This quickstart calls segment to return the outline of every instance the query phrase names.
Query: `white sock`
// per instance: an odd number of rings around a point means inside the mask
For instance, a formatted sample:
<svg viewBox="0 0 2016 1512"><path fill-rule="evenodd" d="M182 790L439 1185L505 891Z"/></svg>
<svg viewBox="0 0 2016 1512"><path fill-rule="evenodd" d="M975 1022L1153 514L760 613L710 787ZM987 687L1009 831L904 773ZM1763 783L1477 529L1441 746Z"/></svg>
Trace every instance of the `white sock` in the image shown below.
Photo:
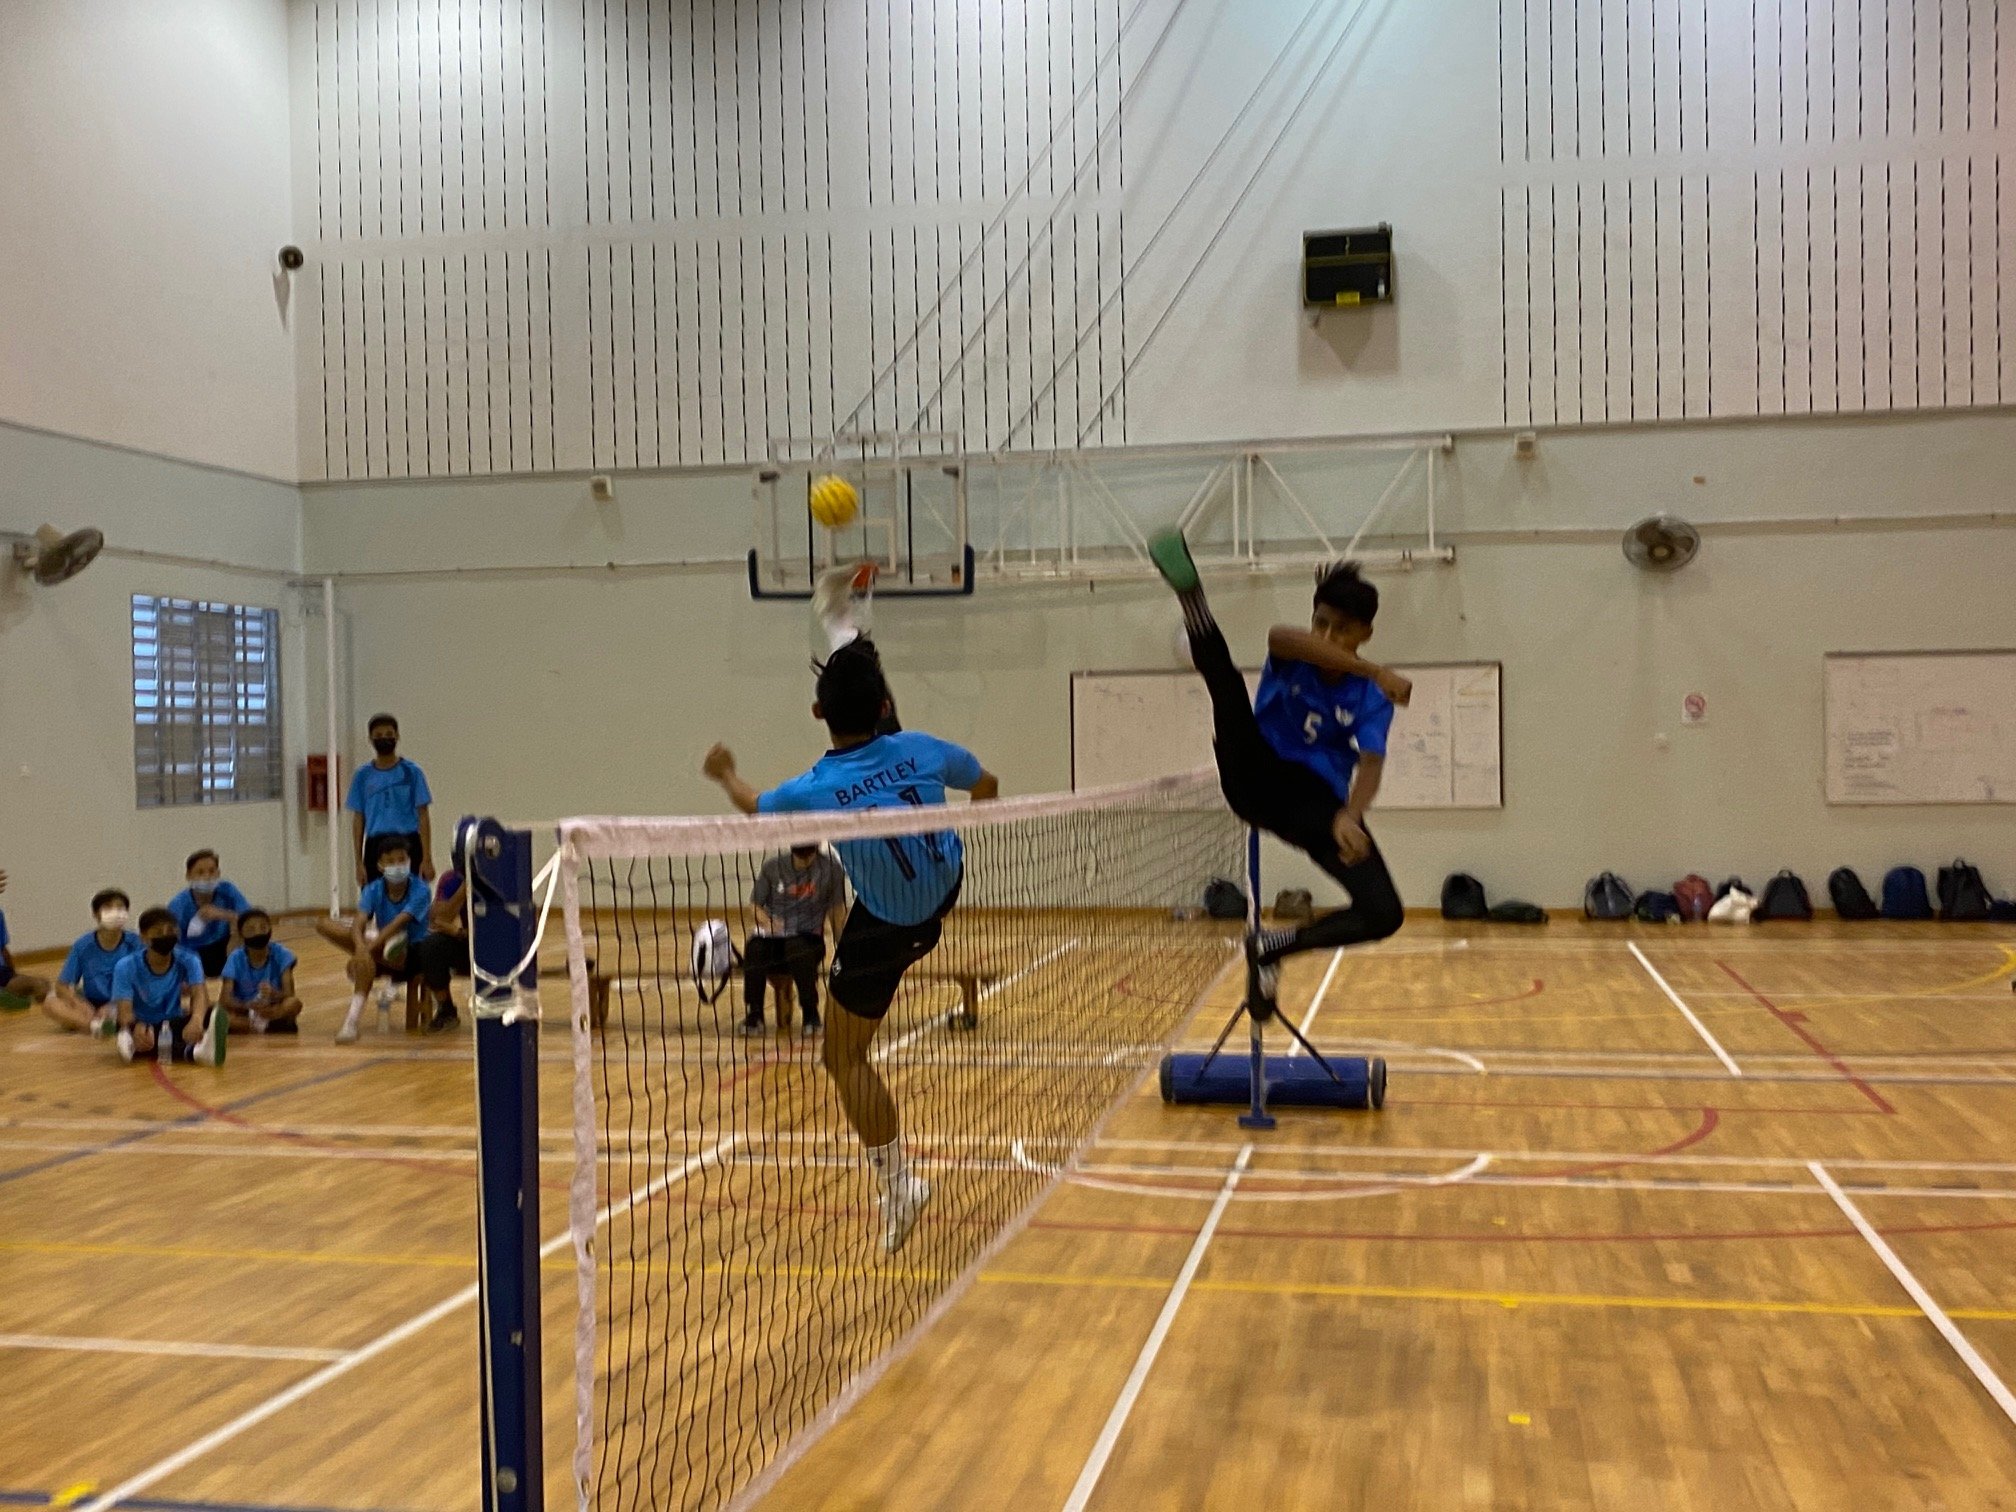
<svg viewBox="0 0 2016 1512"><path fill-rule="evenodd" d="M874 1169L881 1192L886 1196L892 1195L903 1187L907 1180L907 1160L900 1135L883 1146L868 1148L866 1152L870 1165Z"/></svg>
<svg viewBox="0 0 2016 1512"><path fill-rule="evenodd" d="M357 993L352 996L346 1016L346 1025L355 1026L360 1020L365 1001L365 994Z"/></svg>

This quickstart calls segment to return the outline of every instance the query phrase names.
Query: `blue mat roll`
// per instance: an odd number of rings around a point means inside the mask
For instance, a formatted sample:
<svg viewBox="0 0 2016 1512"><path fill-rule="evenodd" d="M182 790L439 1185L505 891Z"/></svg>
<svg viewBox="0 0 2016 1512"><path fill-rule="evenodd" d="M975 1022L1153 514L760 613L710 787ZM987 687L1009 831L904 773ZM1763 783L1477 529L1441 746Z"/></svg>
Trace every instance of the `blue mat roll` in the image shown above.
<svg viewBox="0 0 2016 1512"><path fill-rule="evenodd" d="M1388 1072L1383 1058L1329 1057L1336 1079L1309 1057L1269 1057L1265 1061L1269 1107L1329 1107L1359 1109L1383 1107ZM1165 1054L1160 1069L1161 1098L1167 1103L1247 1105L1250 1099L1249 1057L1222 1053L1207 1067L1204 1053Z"/></svg>

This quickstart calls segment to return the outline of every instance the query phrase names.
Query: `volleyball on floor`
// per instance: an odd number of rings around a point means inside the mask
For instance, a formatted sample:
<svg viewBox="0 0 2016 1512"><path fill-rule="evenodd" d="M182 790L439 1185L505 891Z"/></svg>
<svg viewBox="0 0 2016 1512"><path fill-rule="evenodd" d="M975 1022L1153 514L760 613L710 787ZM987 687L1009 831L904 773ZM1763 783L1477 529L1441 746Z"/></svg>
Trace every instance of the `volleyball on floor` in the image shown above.
<svg viewBox="0 0 2016 1512"><path fill-rule="evenodd" d="M736 962L736 957L726 921L710 918L694 930L691 947L691 971L699 995L704 1002L712 1003L724 988Z"/></svg>
<svg viewBox="0 0 2016 1512"><path fill-rule="evenodd" d="M811 484L808 497L810 512L818 523L829 530L838 530L852 523L859 512L859 494L854 485L838 475L828 474L815 479Z"/></svg>

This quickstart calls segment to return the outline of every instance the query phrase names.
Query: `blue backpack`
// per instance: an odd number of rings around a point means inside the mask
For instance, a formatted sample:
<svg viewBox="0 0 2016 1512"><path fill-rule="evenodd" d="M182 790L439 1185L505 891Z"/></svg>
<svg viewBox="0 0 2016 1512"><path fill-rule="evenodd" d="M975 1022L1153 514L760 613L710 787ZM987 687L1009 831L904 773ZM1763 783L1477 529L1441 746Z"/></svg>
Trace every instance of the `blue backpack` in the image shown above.
<svg viewBox="0 0 2016 1512"><path fill-rule="evenodd" d="M1894 920L1930 920L1933 916L1926 880L1922 871L1915 867L1899 866L1887 872L1883 881L1881 911L1884 918Z"/></svg>

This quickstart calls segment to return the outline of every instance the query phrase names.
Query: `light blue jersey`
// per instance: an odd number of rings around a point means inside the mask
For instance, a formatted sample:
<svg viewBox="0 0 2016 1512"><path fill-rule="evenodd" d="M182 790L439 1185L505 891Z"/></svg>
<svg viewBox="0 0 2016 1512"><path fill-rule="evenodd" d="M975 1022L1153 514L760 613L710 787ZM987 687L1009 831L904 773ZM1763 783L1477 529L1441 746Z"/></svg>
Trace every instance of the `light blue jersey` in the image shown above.
<svg viewBox="0 0 2016 1512"><path fill-rule="evenodd" d="M231 988L235 1001L249 1004L257 998L262 986L272 986L276 997L283 995L286 975L296 964L296 955L284 945L274 942L267 946L267 959L263 966L254 964L250 959L248 951L242 946L232 952L225 964L222 975Z"/></svg>
<svg viewBox="0 0 2016 1512"><path fill-rule="evenodd" d="M1312 768L1327 781L1341 802L1347 801L1360 755L1384 756L1395 707L1374 682L1356 676L1333 677L1302 661L1268 658L1255 696L1254 715L1267 744L1280 756Z"/></svg>
<svg viewBox="0 0 2016 1512"><path fill-rule="evenodd" d="M898 731L847 749L828 752L812 769L759 796L759 813L854 810L943 805L948 787L970 791L984 774L981 764L968 750L922 732ZM963 847L956 832L942 832L837 841L836 848L862 906L886 923L918 925L942 911L963 876Z"/></svg>
<svg viewBox="0 0 2016 1512"><path fill-rule="evenodd" d="M113 978L117 967L123 960L144 952L145 944L137 933L127 930L113 948L107 949L99 940L96 930L85 933L73 944L58 977L60 983L74 987L92 1006L102 1008L113 1000Z"/></svg>
<svg viewBox="0 0 2016 1512"><path fill-rule="evenodd" d="M424 773L416 763L401 757L389 768L380 768L375 761L362 764L353 773L346 800L346 810L364 816L366 837L387 834L411 835L420 831L419 808L432 805L431 791Z"/></svg>
<svg viewBox="0 0 2016 1512"><path fill-rule="evenodd" d="M404 896L393 898L383 877L375 879L363 889L360 898L360 909L381 932L402 913L409 914L412 921L405 931L408 945L417 944L427 937L432 897L429 885L416 876L408 879Z"/></svg>
<svg viewBox="0 0 2016 1512"><path fill-rule="evenodd" d="M203 906L210 905L225 909L234 914L241 914L252 906L242 892L229 880L220 880L208 896L197 895L193 889L186 889L172 897L167 906L181 927L183 946L199 951L228 938L233 928L229 920L198 920L198 913Z"/></svg>
<svg viewBox="0 0 2016 1512"><path fill-rule="evenodd" d="M203 967L196 954L189 950L177 948L167 971L156 973L146 952L122 960L113 973L112 1000L130 1002L135 1020L140 1023L158 1024L186 1015L182 991L187 987L201 987L204 983Z"/></svg>

